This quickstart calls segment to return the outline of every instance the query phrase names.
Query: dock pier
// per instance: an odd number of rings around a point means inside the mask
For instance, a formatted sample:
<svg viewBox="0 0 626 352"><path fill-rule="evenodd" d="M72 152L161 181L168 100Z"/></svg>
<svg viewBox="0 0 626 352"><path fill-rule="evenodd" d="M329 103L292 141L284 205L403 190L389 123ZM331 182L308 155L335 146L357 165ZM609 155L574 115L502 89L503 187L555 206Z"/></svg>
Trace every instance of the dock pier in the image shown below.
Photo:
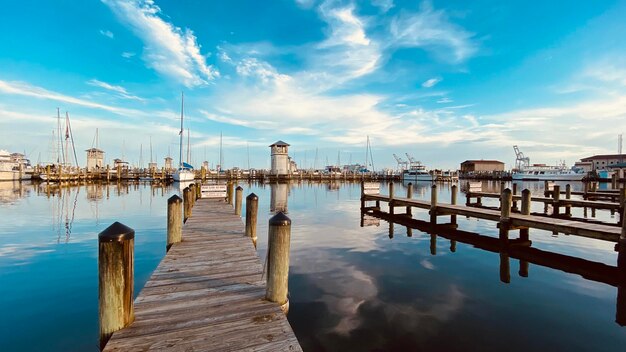
<svg viewBox="0 0 626 352"><path fill-rule="evenodd" d="M182 238L168 240L168 251L133 303L134 320L101 342L102 350L107 351L200 351L302 351L282 308L285 309L289 256L289 229L283 227L280 233L273 233L274 241L280 241L286 245L280 248L280 253L273 253L271 248L268 256L285 264L263 276L263 266L250 236L251 229L246 233L241 217L223 197L218 199L195 198L197 192L187 189L185 201L193 205L193 210L182 226ZM182 212L181 199L176 196L170 199L168 204L178 212ZM169 217L172 231L183 221L181 214ZM280 296L276 295L274 287L266 285L270 276L274 282L280 281ZM278 213L280 224L291 223L284 214ZM118 287L129 283L117 282Z"/></svg>

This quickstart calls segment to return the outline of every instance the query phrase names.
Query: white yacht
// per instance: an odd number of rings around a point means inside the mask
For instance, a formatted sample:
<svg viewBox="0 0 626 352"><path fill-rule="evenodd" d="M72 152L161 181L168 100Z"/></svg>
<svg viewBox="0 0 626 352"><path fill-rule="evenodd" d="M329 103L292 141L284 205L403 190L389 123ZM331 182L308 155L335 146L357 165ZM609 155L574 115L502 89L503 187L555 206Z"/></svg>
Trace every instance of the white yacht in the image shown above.
<svg viewBox="0 0 626 352"><path fill-rule="evenodd" d="M5 150L0 150L0 181L8 181L27 180L32 177L33 169L28 159L24 158L22 154L16 153L11 154Z"/></svg>
<svg viewBox="0 0 626 352"><path fill-rule="evenodd" d="M408 170L404 170L403 175L403 180L410 181L424 181L433 182L433 176L427 171L425 166L421 162L417 161L413 162Z"/></svg>
<svg viewBox="0 0 626 352"><path fill-rule="evenodd" d="M533 165L524 167L523 169L513 172L512 177L513 180L520 180L535 181L539 180L566 181L570 181L583 180L585 173L577 170L569 169L564 165L554 166L549 166L542 164L535 164Z"/></svg>

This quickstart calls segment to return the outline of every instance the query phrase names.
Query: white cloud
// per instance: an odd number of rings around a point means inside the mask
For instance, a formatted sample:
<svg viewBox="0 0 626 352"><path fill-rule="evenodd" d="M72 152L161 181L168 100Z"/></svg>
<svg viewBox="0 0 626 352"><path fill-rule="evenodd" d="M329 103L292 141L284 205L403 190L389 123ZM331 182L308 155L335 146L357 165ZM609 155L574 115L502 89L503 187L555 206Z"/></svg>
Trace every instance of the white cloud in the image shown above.
<svg viewBox="0 0 626 352"><path fill-rule="evenodd" d="M129 26L138 37L143 40L145 46L144 51L144 59L151 68L164 75L174 79L188 87L196 86L205 84L219 76L219 72L206 62L206 58L201 53L201 49L193 32L189 29L184 30L162 19L159 15L162 10L151 0L135 0L131 1L113 0L101 0L109 6L122 22Z"/></svg>
<svg viewBox="0 0 626 352"><path fill-rule="evenodd" d="M141 101L145 101L145 99L139 97L128 93L124 87L113 85L94 79L87 81L87 84L94 86L99 87L118 93L118 95L124 98L128 99Z"/></svg>
<svg viewBox="0 0 626 352"><path fill-rule="evenodd" d="M473 55L477 52L477 46L473 40L473 34L466 31L465 29L450 22L446 13L444 10L434 10L432 6L428 1L421 4L420 12L415 13L403 12L392 20L390 27L390 32L394 38L392 44L399 47L421 47L436 52L444 50L444 54L440 56L451 56L453 62L458 62L463 61ZM449 51L453 55L448 55Z"/></svg>
<svg viewBox="0 0 626 352"><path fill-rule="evenodd" d="M429 88L433 87L434 86L442 80L439 78L432 78L422 83L422 87Z"/></svg>
<svg viewBox="0 0 626 352"><path fill-rule="evenodd" d="M122 52L121 56L128 59L135 56L137 54L133 52Z"/></svg>
<svg viewBox="0 0 626 352"><path fill-rule="evenodd" d="M0 92L11 94L34 97L41 99L47 99L86 107L91 108L104 110L121 115L144 115L141 111L102 104L87 100L76 98L59 93L47 90L43 88L35 86L22 82L0 80Z"/></svg>
<svg viewBox="0 0 626 352"><path fill-rule="evenodd" d="M446 103L450 103L454 101L453 100L447 97L444 97L442 98L438 100L437 99L437 103L442 104Z"/></svg>
<svg viewBox="0 0 626 352"><path fill-rule="evenodd" d="M114 34L110 31L108 30L101 30L98 32L102 35L112 39L114 38Z"/></svg>
<svg viewBox="0 0 626 352"><path fill-rule="evenodd" d="M395 6L393 0L372 0L372 5L379 7L383 13L385 13Z"/></svg>

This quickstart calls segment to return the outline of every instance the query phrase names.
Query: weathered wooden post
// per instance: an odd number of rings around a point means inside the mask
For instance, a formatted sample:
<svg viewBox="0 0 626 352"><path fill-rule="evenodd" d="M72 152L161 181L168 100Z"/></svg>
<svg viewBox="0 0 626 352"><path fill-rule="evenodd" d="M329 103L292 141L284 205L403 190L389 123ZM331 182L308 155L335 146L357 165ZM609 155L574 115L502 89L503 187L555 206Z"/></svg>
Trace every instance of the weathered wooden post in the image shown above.
<svg viewBox="0 0 626 352"><path fill-rule="evenodd" d="M614 172L611 177L611 185L612 189L617 189L617 174Z"/></svg>
<svg viewBox="0 0 626 352"><path fill-rule="evenodd" d="M117 167L117 174L116 172L117 178L117 182L120 182L122 173L121 166L121 164L118 164Z"/></svg>
<svg viewBox="0 0 626 352"><path fill-rule="evenodd" d="M193 183L189 185L189 200L192 208L195 204L195 197L196 193L195 188L195 184Z"/></svg>
<svg viewBox="0 0 626 352"><path fill-rule="evenodd" d="M361 209L362 211L365 207L365 188L364 181L362 181L360 182L361 194L360 200L361 204Z"/></svg>
<svg viewBox="0 0 626 352"><path fill-rule="evenodd" d="M237 186L236 190L235 191L235 214L241 216L242 208L242 197L243 189L241 186Z"/></svg>
<svg viewBox="0 0 626 352"><path fill-rule="evenodd" d="M46 168L46 183L49 184L50 182L50 165L47 165ZM108 176L108 173L107 174Z"/></svg>
<svg viewBox="0 0 626 352"><path fill-rule="evenodd" d="M522 192L521 213L523 215L530 215L531 209L531 193L528 189L524 189ZM529 228L521 228L520 231L520 238L525 241L529 240Z"/></svg>
<svg viewBox="0 0 626 352"><path fill-rule="evenodd" d="M407 186L407 197L410 201L412 199L413 195L413 185L410 181ZM408 216L412 216L412 208L411 206L407 206L406 209L406 213Z"/></svg>
<svg viewBox="0 0 626 352"><path fill-rule="evenodd" d="M227 196L228 204L233 205L233 193L234 183L232 182L228 182L227 187Z"/></svg>
<svg viewBox="0 0 626 352"><path fill-rule="evenodd" d="M191 194L190 190L187 186L183 191L184 211L184 223L190 217L192 213Z"/></svg>
<svg viewBox="0 0 626 352"><path fill-rule="evenodd" d="M547 181L544 181L544 197L548 197L550 196L549 187L549 181L545 180Z"/></svg>
<svg viewBox="0 0 626 352"><path fill-rule="evenodd" d="M516 202L515 197L517 194L517 185L516 183L512 183L512 196L513 194L512 210L513 210L517 211L518 207L517 206L517 200Z"/></svg>
<svg viewBox="0 0 626 352"><path fill-rule="evenodd" d="M103 349L113 333L131 324L134 320L133 297L134 271L134 230L116 221L98 235L98 242L99 252L98 257L99 279L99 327L100 349Z"/></svg>
<svg viewBox="0 0 626 352"><path fill-rule="evenodd" d="M568 200L572 199L571 198L571 185L567 183L566 188L565 199ZM571 216L571 203L570 205L569 203L565 205L565 215L569 217Z"/></svg>
<svg viewBox="0 0 626 352"><path fill-rule="evenodd" d="M257 237L256 231L257 223L258 201L258 197L255 193L250 193L246 198L246 221L245 230L246 236L251 238L256 249Z"/></svg>
<svg viewBox="0 0 626 352"><path fill-rule="evenodd" d="M586 200L587 200L590 187L590 185L588 181L586 182L584 182L584 190L583 199Z"/></svg>
<svg viewBox="0 0 626 352"><path fill-rule="evenodd" d="M457 199L457 187L456 185L452 185L451 188L451 205L456 205ZM456 214L452 214L450 218L451 222L451 224L456 225L457 221L457 217Z"/></svg>
<svg viewBox="0 0 626 352"><path fill-rule="evenodd" d="M500 238L508 241L508 233L510 225L511 205L512 201L512 197L511 190L507 188L507 189L503 190L501 194L500 205L501 203L501 212L499 226L499 234Z"/></svg>
<svg viewBox="0 0 626 352"><path fill-rule="evenodd" d="M553 216L558 216L560 212L560 186L558 185L554 185L553 188L553 199L552 203L553 209Z"/></svg>
<svg viewBox="0 0 626 352"><path fill-rule="evenodd" d="M181 242L182 238L182 207L183 203L181 198L177 195L174 195L168 199L167 204L167 234L166 251L169 251L170 247L175 243Z"/></svg>
<svg viewBox="0 0 626 352"><path fill-rule="evenodd" d="M266 299L272 302L278 303L285 314L289 311L288 290L289 254L290 250L291 220L282 212L280 212L269 220L268 241L268 258L267 263L268 271L267 278Z"/></svg>
<svg viewBox="0 0 626 352"><path fill-rule="evenodd" d="M389 208L389 212L390 214L394 214L395 211L393 202L394 196L394 185L393 180L391 183L390 181L388 185L389 189L389 200L388 204Z"/></svg>
<svg viewBox="0 0 626 352"><path fill-rule="evenodd" d="M434 183L431 187L431 195L430 216L430 223L434 225L435 224L437 223L437 187Z"/></svg>
<svg viewBox="0 0 626 352"><path fill-rule="evenodd" d="M430 254L434 256L436 255L437 251L436 243L437 239L437 235L435 234L430 234Z"/></svg>
<svg viewBox="0 0 626 352"><path fill-rule="evenodd" d="M196 186L195 191L196 189L195 199L197 200L201 198L202 198L202 185L201 183L197 183Z"/></svg>

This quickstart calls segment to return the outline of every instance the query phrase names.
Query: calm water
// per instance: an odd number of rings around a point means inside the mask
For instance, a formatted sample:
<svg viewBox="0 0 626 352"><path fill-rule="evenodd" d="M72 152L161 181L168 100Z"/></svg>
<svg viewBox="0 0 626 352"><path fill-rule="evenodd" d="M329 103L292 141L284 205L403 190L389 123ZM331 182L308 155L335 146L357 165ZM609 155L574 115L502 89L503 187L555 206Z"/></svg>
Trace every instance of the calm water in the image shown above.
<svg viewBox="0 0 626 352"><path fill-rule="evenodd" d="M406 227L368 217L365 227L360 227L359 188L358 184L303 184L243 185L245 195L252 191L259 195L259 254L263 257L266 251L267 220L275 210L286 210L292 221L292 248L290 274L290 321L304 351L399 351L422 350L460 351L473 350L491 351L532 349L618 351L626 347L626 329L615 323L617 287L530 263L528 277L520 277L518 260L510 259L510 283L501 282L501 255L457 241L454 253L450 251L451 241L414 230L409 238ZM29 184L19 185L0 183L0 347L4 351L98 351L97 300L97 234L113 222L119 221L135 229L136 293L141 288L165 253L166 198L179 191L174 187L158 188L145 184L125 186L83 186L59 190ZM531 229L530 236L534 248L615 266L617 256L612 243ZM459 229L497 238L498 234L494 222L458 217ZM430 185L417 185L414 198L430 199ZM616 217L607 211L597 211L597 219L616 221ZM439 188L439 200L443 202L450 198L449 186ZM541 193L542 183L524 183L522 187ZM415 209L413 215L415 219L428 220L427 212ZM403 184L396 184L397 195L406 192ZM573 209L574 216L583 216L582 209ZM574 184L574 190L583 188L580 184ZM466 199L459 193L459 204ZM539 204L533 211L542 211ZM499 186L484 184L495 189Z"/></svg>

